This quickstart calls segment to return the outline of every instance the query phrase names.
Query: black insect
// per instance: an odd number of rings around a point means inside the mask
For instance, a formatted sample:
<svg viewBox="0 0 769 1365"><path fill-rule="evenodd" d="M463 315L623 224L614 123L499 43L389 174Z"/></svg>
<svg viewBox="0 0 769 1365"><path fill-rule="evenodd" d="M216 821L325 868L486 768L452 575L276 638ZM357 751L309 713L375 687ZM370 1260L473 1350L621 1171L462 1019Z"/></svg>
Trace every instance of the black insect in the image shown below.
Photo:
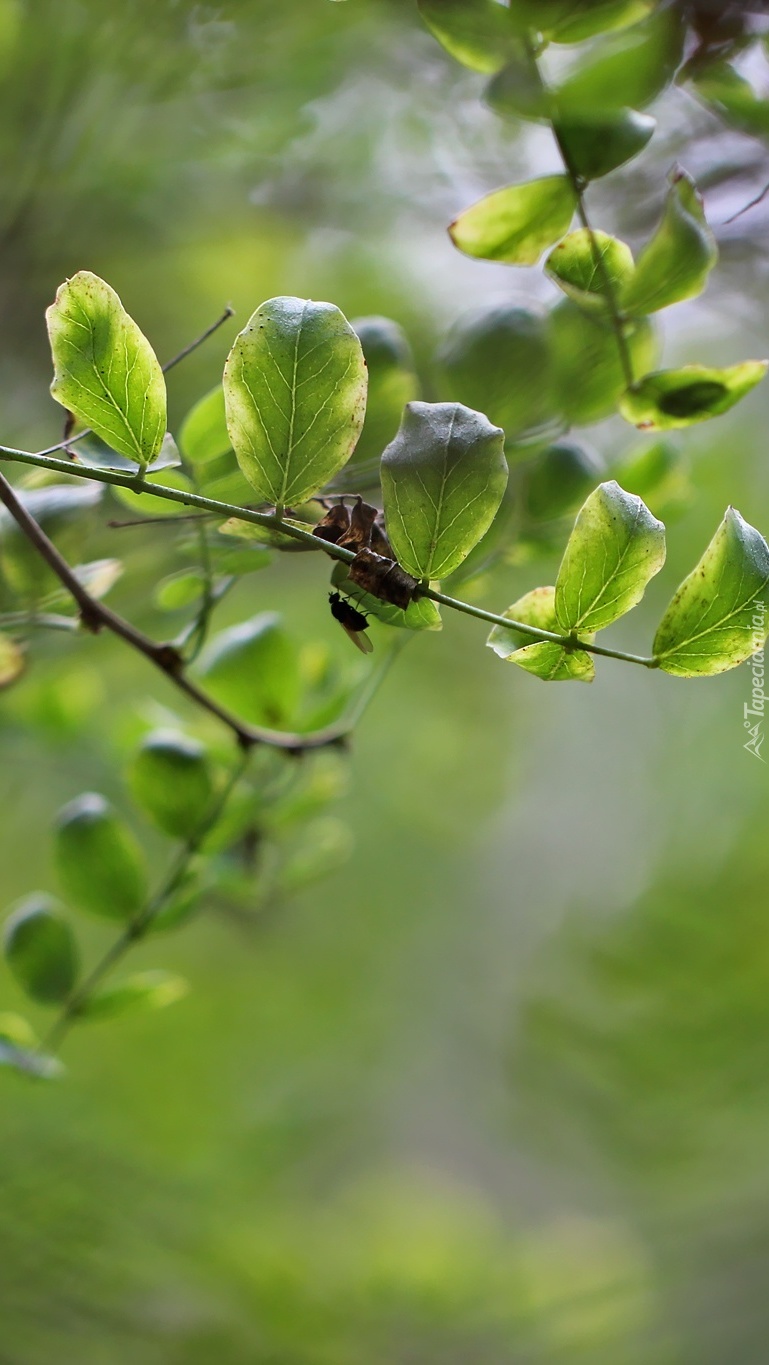
<svg viewBox="0 0 769 1365"><path fill-rule="evenodd" d="M348 599L344 598L337 592L333 592L328 595L332 614L342 627L346 633L360 651L367 654L373 652L373 645L369 637L361 633L367 630L367 616L354 607Z"/></svg>

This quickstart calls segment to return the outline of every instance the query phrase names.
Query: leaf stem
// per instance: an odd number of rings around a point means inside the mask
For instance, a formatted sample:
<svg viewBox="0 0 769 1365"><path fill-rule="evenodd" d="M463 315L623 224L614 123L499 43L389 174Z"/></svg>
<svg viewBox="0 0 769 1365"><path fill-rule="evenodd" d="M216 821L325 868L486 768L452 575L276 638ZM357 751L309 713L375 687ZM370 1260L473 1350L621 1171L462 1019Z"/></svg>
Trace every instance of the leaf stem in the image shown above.
<svg viewBox="0 0 769 1365"><path fill-rule="evenodd" d="M41 1044L40 1050L49 1054L57 1050L100 984L135 943L142 939L178 887L206 836L220 818L237 784L245 772L249 758L248 752L243 751L225 786L216 798L196 830L184 843L170 870L153 896L110 946L91 971L69 997Z"/></svg>
<svg viewBox="0 0 769 1365"><path fill-rule="evenodd" d="M343 719L319 730L302 733L275 730L245 724L220 704L186 675L182 657L175 645L156 642L87 592L69 565L19 499L7 479L0 473L0 498L17 524L78 605L83 626L94 633L106 628L144 656L193 702L217 718L230 729L244 750L261 743L296 754L340 743L347 737L351 728ZM314 549L322 547L318 538L294 528L283 527L310 541ZM342 549L338 556L353 559L352 553ZM261 519L268 525L274 525L274 518L266 516ZM105 471L89 471L86 477ZM176 490L166 489L166 493L175 495ZM183 498L197 497L184 492ZM239 513L237 507L227 512ZM153 494L158 486L152 485Z"/></svg>
<svg viewBox="0 0 769 1365"><path fill-rule="evenodd" d="M554 643L570 651L578 650L643 666L652 669L659 667L657 658L637 655L586 642L575 636L563 636L556 633L525 625L502 615L496 614L454 598L435 590L424 593L436 602L473 617L518 633L529 635L538 640Z"/></svg>
<svg viewBox="0 0 769 1365"><path fill-rule="evenodd" d="M624 320L610 274L588 215L585 199L586 181L579 174L559 133L557 122L551 118L550 125L553 137L574 193L579 219L588 236L595 269L601 281L602 289L616 341L620 363L627 388L631 388L635 382L632 359L624 326ZM546 84L542 77L535 49L529 40L526 45L530 61L542 86Z"/></svg>
<svg viewBox="0 0 769 1365"><path fill-rule="evenodd" d="M80 603L85 598L85 612L132 644L158 666L192 699L230 726L244 745L261 742L297 752L338 742L348 731L341 733L339 724L303 736L245 726L211 699L184 675L179 657L174 650L173 667L169 667L167 657L170 646L156 644L106 607L90 598L42 531L20 505L7 481L0 474L0 498L9 508L8 495L12 496L25 522L35 525L34 543L44 540L48 548L43 556ZM189 491L173 489L153 483L145 487L152 496L199 508L227 519L234 518L274 530L332 558L348 563L355 559L354 552L322 539L286 521L278 522L276 515L217 501ZM568 650L578 648L587 652L653 668L659 667L656 660L580 641L482 610L431 588L419 585L417 594L461 612L520 633L536 641L551 641ZM0 457L118 486L137 488L136 477L114 471L74 466L69 462L0 446ZM61 565L68 574L62 578Z"/></svg>

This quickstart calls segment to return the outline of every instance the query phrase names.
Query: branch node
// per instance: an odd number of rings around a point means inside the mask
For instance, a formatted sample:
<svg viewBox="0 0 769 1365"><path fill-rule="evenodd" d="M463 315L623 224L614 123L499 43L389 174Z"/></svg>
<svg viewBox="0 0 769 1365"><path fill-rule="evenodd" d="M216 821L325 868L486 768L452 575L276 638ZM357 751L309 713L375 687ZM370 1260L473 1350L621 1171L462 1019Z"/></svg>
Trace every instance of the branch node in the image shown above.
<svg viewBox="0 0 769 1365"><path fill-rule="evenodd" d="M165 643L157 646L153 652L157 664L165 671L175 677L183 671L184 665L183 657L177 648L173 644Z"/></svg>

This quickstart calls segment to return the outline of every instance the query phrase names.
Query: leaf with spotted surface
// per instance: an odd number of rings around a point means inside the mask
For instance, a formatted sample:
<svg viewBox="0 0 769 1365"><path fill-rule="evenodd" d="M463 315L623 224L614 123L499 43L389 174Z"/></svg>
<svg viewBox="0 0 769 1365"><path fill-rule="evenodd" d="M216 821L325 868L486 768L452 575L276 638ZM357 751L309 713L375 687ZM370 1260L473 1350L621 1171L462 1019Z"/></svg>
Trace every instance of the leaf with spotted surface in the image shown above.
<svg viewBox="0 0 769 1365"><path fill-rule="evenodd" d="M340 310L331 304L280 296L261 304L237 338L226 362L223 381L228 432L242 471L261 500L281 508L300 504L318 492L348 461L359 437L365 415L367 372L360 341Z"/></svg>

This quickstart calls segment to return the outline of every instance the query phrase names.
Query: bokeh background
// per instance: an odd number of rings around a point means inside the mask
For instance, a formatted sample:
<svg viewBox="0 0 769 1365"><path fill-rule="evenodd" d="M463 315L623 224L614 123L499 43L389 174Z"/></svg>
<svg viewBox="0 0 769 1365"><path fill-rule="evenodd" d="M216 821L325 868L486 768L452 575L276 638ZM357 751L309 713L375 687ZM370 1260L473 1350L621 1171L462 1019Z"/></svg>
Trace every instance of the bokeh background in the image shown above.
<svg viewBox="0 0 769 1365"><path fill-rule="evenodd" d="M767 768L743 750L748 667L710 681L683 682L605 660L592 687L549 687L492 656L479 623L450 615L442 633L413 640L359 728L341 812L356 837L353 857L334 874L253 924L214 914L134 956L188 975L194 991L169 1013L84 1029L67 1040L68 1079L49 1087L0 1076L0 1363L10 1365L482 1365L758 1365L769 1333L769 982ZM87 267L109 280L165 358L233 303L238 317L171 377L172 426L218 377L230 339L260 301L280 292L332 299L350 316L384 312L408 329L428 395L435 340L466 307L510 296L552 297L539 274L467 261L451 248L444 225L484 190L557 163L544 131L519 136L480 104L481 79L450 64L405 1L233 0L217 5L142 0L115 7L94 0L3 0L0 4L0 406L3 442L35 448L59 438L42 313L64 276ZM136 724L178 700L116 641L53 639L36 644L29 676L0 702L0 868L4 903L38 886L52 888L49 825L59 805L87 787L107 792L135 821L119 773ZM683 91L672 91L655 110L661 123L648 154L594 192L596 221L636 242L650 231L676 159L701 180L723 258L706 297L666 318L665 358L728 362L768 352L766 219L760 208L728 227L723 221L769 178L761 142L727 132ZM615 639L643 651L672 589L701 553L729 501L769 533L768 394L760 389L735 412L686 437L692 492L671 522L668 566ZM312 557L288 557L239 587L221 621L277 606L291 630L347 658L348 643L327 616L325 574ZM127 563L114 603L152 630L164 629L148 604L152 582L173 566L172 534L109 531L106 506L90 527L86 557L119 553ZM498 609L553 573L556 558L505 570L488 605ZM633 435L617 419L593 434L605 454L631 448ZM2 1008L19 1008L20 996L3 968Z"/></svg>

